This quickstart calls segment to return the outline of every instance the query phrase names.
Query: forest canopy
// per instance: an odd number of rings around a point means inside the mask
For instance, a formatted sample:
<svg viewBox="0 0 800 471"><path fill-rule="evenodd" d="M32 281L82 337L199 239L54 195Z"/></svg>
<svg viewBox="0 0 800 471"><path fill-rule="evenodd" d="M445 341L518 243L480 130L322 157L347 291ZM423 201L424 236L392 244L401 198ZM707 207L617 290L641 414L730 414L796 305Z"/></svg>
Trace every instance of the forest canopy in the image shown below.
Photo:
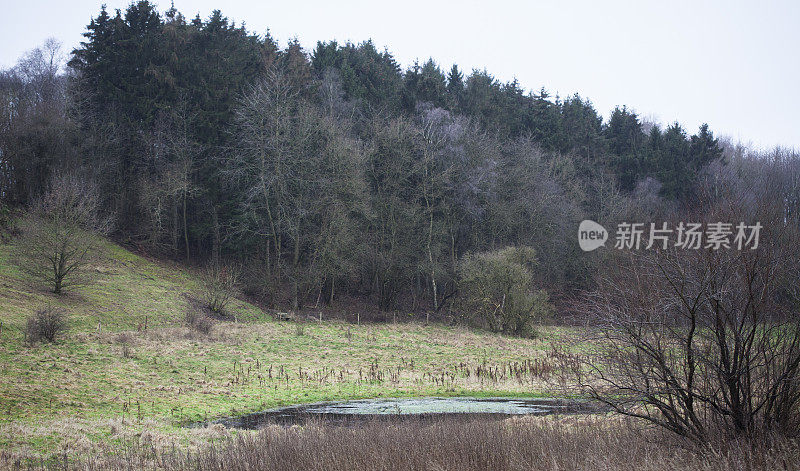
<svg viewBox="0 0 800 471"><path fill-rule="evenodd" d="M228 20L218 9L207 18L186 18L173 7L161 14L149 1L138 1L123 11L108 12L104 6L88 25L81 45L70 53L66 68L60 68L58 44L50 42L23 57L15 68L0 72L0 99L7 112L0 115L0 196L6 208L27 206L44 192L53 174L76 173L94 182L105 214L116 217L114 237L157 254L196 263L226 260L248 272L245 289L274 303L329 302L341 294L367 299L383 310L409 307L439 311L456 293L459 262L469 254L502 250L510 246L534 248L538 258L531 271L535 286L555 295L590 284L590 268L600 260L580 255L573 236L580 219L610 220L693 204L697 183L710 168L728 163L738 150L720 142L705 123L693 134L676 122L665 127L646 121L625 105L614 109L608 121L582 96L552 97L544 88L531 93L515 80L503 84L486 70L443 69L431 59L404 70L388 50L379 50L370 40L359 44L320 41L308 52L294 39L283 48L268 34L259 36Z"/></svg>

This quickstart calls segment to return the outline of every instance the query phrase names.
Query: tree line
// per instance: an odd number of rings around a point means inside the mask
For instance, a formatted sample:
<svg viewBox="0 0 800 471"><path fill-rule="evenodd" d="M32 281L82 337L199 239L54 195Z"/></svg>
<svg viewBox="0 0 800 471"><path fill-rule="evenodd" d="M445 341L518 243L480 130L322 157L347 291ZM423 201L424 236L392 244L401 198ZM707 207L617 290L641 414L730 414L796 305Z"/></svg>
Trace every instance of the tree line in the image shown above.
<svg viewBox="0 0 800 471"><path fill-rule="evenodd" d="M663 129L622 105L606 121L583 96L551 97L545 89L528 93L516 80L503 84L485 70L443 70L431 59L403 70L391 54L371 43L318 42L313 51L305 51L295 39L282 48L269 34L258 36L214 11L208 19L185 17L173 7L162 13L146 0L111 13L104 6L87 27L84 40L61 68L58 45L52 41L24 56L16 66L0 73L0 196L5 207L29 206L49 188L54 174L77 173L94 184L104 213L115 215L114 236L151 252L195 263L221 260L240 264L246 289L275 303L302 304L328 302L343 294L369 300L382 310L405 308L439 311L454 300L461 268L470 254L499 251L510 245L535 249L531 283L555 296L591 285L591 265L601 262L581 255L572 239L581 219L608 220L644 207L644 200L672 207L691 204L698 178L712 164L726 161L736 150L719 142L705 124L691 136L677 122Z"/></svg>

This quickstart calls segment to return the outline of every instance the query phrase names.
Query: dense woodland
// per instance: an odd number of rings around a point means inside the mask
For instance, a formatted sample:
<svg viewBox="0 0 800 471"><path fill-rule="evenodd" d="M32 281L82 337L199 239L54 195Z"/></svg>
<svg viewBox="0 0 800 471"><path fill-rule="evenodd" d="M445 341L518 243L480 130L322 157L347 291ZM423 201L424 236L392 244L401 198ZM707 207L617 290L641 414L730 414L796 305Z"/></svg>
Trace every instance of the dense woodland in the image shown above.
<svg viewBox="0 0 800 471"><path fill-rule="evenodd" d="M0 72L0 196L6 212L29 205L48 189L55 175L76 174L95 187L105 214L114 216L113 237L147 252L199 265L219 261L239 267L245 290L274 304L300 307L346 296L365 301L382 310L413 309L439 312L454 300L460 263L470 254L525 246L535 251L532 283L555 299L592 284L591 275L603 258L581 254L574 237L578 222L587 217L605 223L697 206L700 181L746 159L743 150L720 142L705 124L693 133L676 122L667 126L645 121L624 105L615 109L606 121L587 98L551 96L544 88L531 94L516 81L502 83L485 70L442 69L432 59L403 70L389 52L368 41L360 44L323 42L306 52L295 39L282 49L270 35L257 36L215 10L209 18L188 19L173 8L163 13L145 0L118 12L100 11L88 26L81 46L65 57L53 40L26 55L11 69Z"/></svg>

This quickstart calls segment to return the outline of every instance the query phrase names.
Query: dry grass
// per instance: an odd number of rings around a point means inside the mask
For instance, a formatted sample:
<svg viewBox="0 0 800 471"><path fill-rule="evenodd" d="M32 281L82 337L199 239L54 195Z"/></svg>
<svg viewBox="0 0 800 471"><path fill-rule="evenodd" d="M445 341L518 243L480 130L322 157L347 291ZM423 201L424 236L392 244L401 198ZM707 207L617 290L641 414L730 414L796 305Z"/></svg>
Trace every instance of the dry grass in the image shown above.
<svg viewBox="0 0 800 471"><path fill-rule="evenodd" d="M129 440L120 448L77 460L68 455L48 463L52 466L87 470L118 469L276 470L500 470L665 470L682 469L705 470L770 470L797 469L800 464L800 450L795 442L777 441L772 444L728 443L718 448L693 450L651 429L639 429L630 422L600 417L546 417L499 420L477 419L434 421L373 422L350 428L321 424L287 428L272 426L257 432L229 435L217 425L204 432L216 437L215 441L190 453L157 443L152 433L144 433ZM13 467L17 458L0 453L0 466Z"/></svg>

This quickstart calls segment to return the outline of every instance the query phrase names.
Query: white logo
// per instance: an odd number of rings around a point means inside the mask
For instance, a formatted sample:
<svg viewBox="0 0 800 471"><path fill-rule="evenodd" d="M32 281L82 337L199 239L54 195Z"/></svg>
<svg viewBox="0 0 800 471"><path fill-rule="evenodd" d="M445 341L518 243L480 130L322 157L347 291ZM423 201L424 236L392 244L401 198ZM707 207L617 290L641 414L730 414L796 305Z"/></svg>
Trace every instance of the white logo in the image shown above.
<svg viewBox="0 0 800 471"><path fill-rule="evenodd" d="M622 222L617 225L614 248L619 249L636 250L652 248L666 250L671 246L677 249L690 249L697 250L702 248L716 250L721 248L743 250L748 248L753 251L759 247L759 238L762 227L760 221L750 226L743 221L736 224L725 222L699 223L679 223L673 230L667 221L660 224L650 223L648 235L646 223L636 223ZM579 224L578 233L579 246L584 251L592 251L604 245L609 237L608 232L602 225L591 220L584 220ZM677 239L670 245L672 237Z"/></svg>
<svg viewBox="0 0 800 471"><path fill-rule="evenodd" d="M580 248L584 251L592 251L604 245L608 238L608 231L601 225L591 220L583 220L580 224L578 230L578 237Z"/></svg>

